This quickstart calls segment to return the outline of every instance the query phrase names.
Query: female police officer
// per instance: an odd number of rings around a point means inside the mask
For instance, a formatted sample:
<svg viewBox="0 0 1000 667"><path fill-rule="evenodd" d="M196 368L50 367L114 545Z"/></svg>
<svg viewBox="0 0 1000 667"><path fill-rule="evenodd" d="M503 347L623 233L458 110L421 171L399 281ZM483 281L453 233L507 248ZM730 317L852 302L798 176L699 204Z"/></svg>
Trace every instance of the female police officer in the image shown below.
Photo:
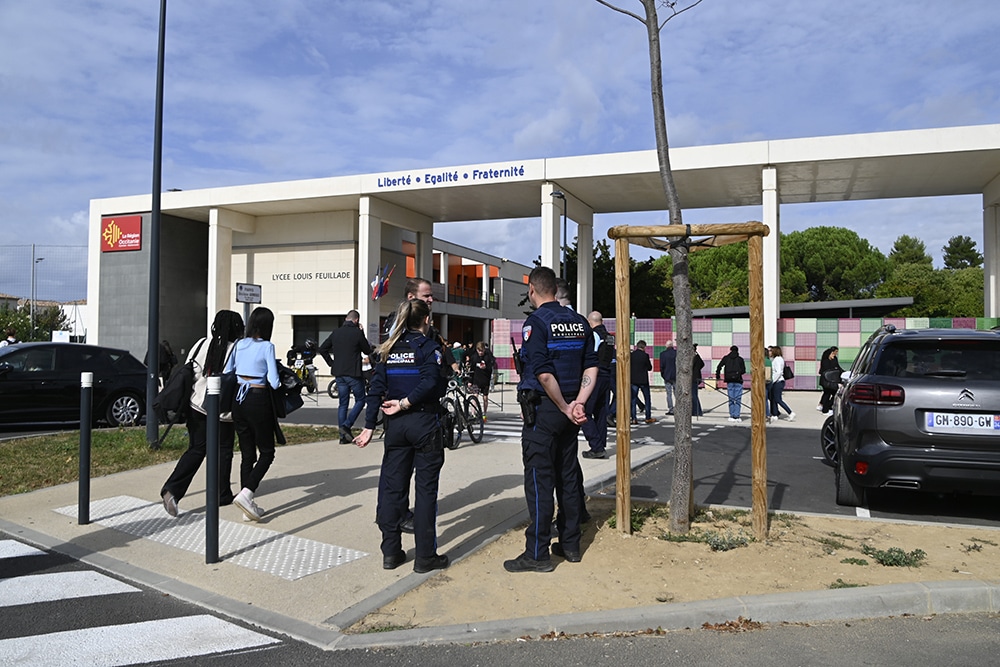
<svg viewBox="0 0 1000 667"><path fill-rule="evenodd" d="M361 448L369 444L379 408L386 414L384 452L380 475L376 519L382 533L383 568L394 569L406 561L406 555L402 549L400 523L408 508L409 481L415 470L416 486L414 517L415 552L414 571L420 573L447 568L449 558L436 552L436 519L439 476L444 460L444 443L439 421L440 401L446 390L446 381L441 370L447 368L440 345L426 336L430 326L430 310L425 302L415 299L404 301L398 308L396 322L405 322L405 327L396 327L386 342L378 348L379 362L375 368L368 392L365 428L353 441Z"/></svg>

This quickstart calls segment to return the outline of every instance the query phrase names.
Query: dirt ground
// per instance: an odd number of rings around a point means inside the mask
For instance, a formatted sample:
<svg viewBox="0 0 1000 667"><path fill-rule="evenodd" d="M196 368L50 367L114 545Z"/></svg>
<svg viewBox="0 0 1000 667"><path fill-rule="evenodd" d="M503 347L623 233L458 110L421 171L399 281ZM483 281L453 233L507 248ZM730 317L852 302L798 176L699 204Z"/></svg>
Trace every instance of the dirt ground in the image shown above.
<svg viewBox="0 0 1000 667"><path fill-rule="evenodd" d="M448 625L528 616L626 608L760 594L923 581L1000 579L1000 529L894 523L869 520L774 514L766 541L754 542L750 513L730 510L703 511L693 522L690 534L709 541L681 542L666 539L670 522L663 509L655 510L639 530L628 536L608 525L615 512L613 502L589 500L588 505L594 519L584 528L582 562L570 563L554 557L557 567L553 573L506 573L501 563L523 551L523 531L511 531L480 551L430 578L417 588L359 622L349 632ZM886 566L876 560L911 555L919 550L926 554L918 566ZM744 540L750 543L727 550L713 550L710 543L722 548ZM865 554L862 548L875 549L875 556Z"/></svg>

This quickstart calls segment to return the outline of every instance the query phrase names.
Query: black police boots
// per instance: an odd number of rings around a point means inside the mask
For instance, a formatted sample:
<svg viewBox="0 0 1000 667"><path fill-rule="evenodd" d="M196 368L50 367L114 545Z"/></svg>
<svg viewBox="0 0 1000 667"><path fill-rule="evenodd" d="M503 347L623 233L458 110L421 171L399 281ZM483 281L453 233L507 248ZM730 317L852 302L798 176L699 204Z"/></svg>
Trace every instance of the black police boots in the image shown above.
<svg viewBox="0 0 1000 667"><path fill-rule="evenodd" d="M448 568L449 563L449 559L447 555L435 555L435 556L424 558L416 558L414 564L414 573L427 573L435 570Z"/></svg>

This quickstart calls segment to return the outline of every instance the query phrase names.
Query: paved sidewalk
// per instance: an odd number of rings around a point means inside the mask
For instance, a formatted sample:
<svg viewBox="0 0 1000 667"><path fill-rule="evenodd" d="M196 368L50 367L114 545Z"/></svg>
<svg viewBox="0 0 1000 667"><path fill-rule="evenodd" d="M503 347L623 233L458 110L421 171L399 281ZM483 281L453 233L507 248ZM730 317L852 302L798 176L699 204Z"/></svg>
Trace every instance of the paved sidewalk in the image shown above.
<svg viewBox="0 0 1000 667"><path fill-rule="evenodd" d="M362 635L343 635L341 630L432 576L412 573L412 539L404 538L411 560L393 572L381 569L380 535L374 520L381 447L379 441L365 449L327 442L278 448L276 459L256 498L267 513L262 524L244 522L237 507L221 508L220 563L205 564L204 475L200 475L180 505L183 514L175 520L163 511L158 492L173 463L92 479L89 526L77 523L78 484L71 484L0 498L0 530L186 600L326 648L456 641L479 641L559 630L573 632L686 627L751 615L756 620L816 620L905 613L1000 610L1000 589L986 584L915 585L726 600L601 613L525 619L446 628L430 628ZM458 561L526 520L516 406L508 389L504 411L491 407L486 440L474 446L466 439L460 449L448 453L441 478L438 527L440 551ZM671 444L655 440L670 431L639 428L633 431L632 467L639 467L664 455ZM786 398L799 415L798 426L819 427L824 417L814 409L818 393L788 392ZM615 477L616 460L580 459L590 489ZM727 420L727 407L712 408L723 396L703 389L702 402L708 413L698 421ZM666 401L662 391L653 395L655 417L662 418Z"/></svg>

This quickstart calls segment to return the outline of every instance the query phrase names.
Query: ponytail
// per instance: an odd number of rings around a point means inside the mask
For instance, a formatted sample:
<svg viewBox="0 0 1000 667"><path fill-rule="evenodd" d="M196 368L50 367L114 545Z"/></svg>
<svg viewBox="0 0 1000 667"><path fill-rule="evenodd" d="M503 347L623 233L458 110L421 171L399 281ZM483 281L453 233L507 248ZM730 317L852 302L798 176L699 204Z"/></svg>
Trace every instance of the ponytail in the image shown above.
<svg viewBox="0 0 1000 667"><path fill-rule="evenodd" d="M384 360L392 348L403 336L407 330L418 330L430 313L430 308L423 300L413 299L402 302L398 308L396 313L394 326L388 338L377 350L379 357Z"/></svg>

